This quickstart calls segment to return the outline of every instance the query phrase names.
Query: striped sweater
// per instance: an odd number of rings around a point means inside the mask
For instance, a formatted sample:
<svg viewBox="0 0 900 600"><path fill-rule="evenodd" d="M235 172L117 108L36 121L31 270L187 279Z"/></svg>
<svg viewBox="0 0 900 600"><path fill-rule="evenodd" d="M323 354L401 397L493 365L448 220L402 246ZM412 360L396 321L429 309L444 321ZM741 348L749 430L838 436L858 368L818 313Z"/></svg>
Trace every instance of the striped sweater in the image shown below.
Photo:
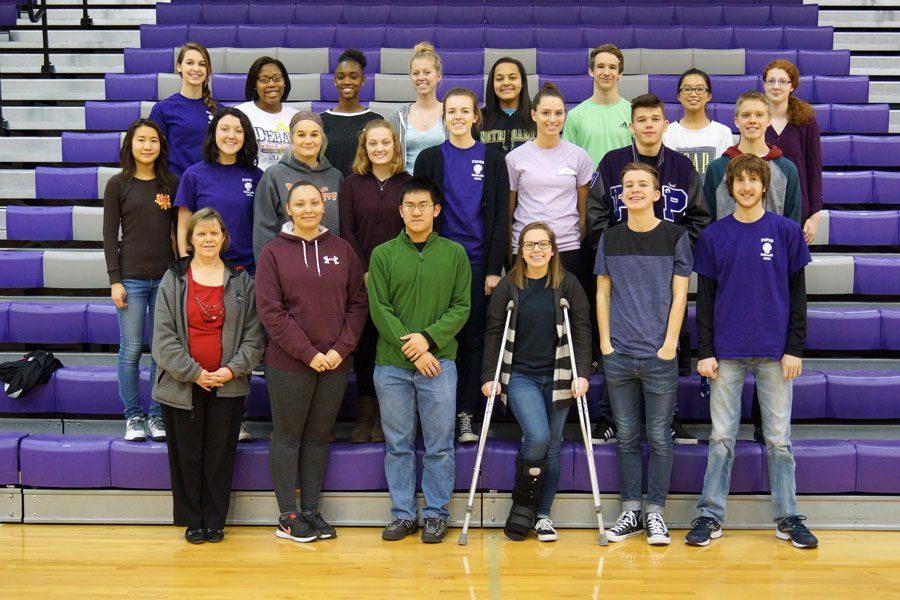
<svg viewBox="0 0 900 600"><path fill-rule="evenodd" d="M574 401L571 390L572 380L569 344L562 310L559 305L560 298L566 298L570 304L569 315L574 340L575 362L580 377L590 378L591 338L588 301L585 293L574 275L566 271L563 280L555 292L557 342L553 378L553 402L568 405ZM506 306L511 299L516 306L520 291L507 275L500 282L493 291L487 317L487 327L485 335L485 349L481 382L489 382L493 379L499 355L506 315ZM515 332L518 325L517 312L513 310L501 367L501 401L506 403L507 389L511 373L512 355L515 350ZM528 323L522 323L522 327L527 327Z"/></svg>

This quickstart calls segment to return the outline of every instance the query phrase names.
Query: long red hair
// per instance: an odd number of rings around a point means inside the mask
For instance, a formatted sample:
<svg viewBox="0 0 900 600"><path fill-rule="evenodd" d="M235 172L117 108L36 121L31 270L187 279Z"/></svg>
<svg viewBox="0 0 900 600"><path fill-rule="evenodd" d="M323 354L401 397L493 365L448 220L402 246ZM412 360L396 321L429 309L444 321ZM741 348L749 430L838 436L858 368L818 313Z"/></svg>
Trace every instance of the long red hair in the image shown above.
<svg viewBox="0 0 900 600"><path fill-rule="evenodd" d="M791 61L784 59L777 59L767 64L763 71L763 79L765 80L770 70L777 69L785 70L790 80L793 90L788 99L788 109L787 113L788 121L791 125L798 126L805 125L815 118L815 109L808 103L796 97L793 93L799 88L800 82L799 80L800 74L797 68Z"/></svg>

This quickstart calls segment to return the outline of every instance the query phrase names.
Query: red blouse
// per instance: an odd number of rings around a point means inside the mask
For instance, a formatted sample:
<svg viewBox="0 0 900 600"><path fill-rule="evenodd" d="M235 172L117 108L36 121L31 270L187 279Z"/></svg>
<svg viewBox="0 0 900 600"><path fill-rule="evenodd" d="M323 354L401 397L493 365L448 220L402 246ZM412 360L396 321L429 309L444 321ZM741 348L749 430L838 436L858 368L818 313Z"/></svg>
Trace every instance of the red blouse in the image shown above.
<svg viewBox="0 0 900 600"><path fill-rule="evenodd" d="M187 313L188 341L190 355L207 371L211 372L219 370L222 356L222 330L224 319L224 308L223 297L224 285L214 286L208 286L195 282L189 267L187 274L188 284Z"/></svg>

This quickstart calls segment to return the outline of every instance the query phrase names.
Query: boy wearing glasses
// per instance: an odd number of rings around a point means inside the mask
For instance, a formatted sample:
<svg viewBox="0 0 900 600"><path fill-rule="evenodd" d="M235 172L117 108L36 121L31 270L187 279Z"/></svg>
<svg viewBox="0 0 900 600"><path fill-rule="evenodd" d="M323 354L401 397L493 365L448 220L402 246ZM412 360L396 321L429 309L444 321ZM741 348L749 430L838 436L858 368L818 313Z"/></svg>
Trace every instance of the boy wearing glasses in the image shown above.
<svg viewBox="0 0 900 600"><path fill-rule="evenodd" d="M374 378L386 445L385 471L392 502L393 521L383 529L382 538L389 541L401 540L418 529L416 486L416 421L421 422L425 448L422 488L425 497L423 543L441 543L446 535L449 512L446 507L451 498L455 474L454 445L457 373L455 363L457 351L456 335L469 318L471 271L467 252L461 245L434 233L434 222L441 211L440 191L431 180L414 176L402 187L400 211L405 227L397 237L376 247L370 257L368 287L371 317L379 333Z"/></svg>

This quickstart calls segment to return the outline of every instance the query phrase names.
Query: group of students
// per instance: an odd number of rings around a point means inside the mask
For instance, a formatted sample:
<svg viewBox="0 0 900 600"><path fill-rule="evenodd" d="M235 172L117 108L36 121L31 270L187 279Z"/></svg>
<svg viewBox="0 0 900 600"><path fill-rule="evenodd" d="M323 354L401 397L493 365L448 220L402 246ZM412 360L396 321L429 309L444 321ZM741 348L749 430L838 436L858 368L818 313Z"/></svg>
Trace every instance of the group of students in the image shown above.
<svg viewBox="0 0 900 600"><path fill-rule="evenodd" d="M614 542L644 532L652 545L670 542L663 514L671 470L673 438L694 443L674 416L678 374L691 367L685 329L688 276L697 272L698 373L711 380L712 446L698 518L685 541L702 545L721 534L745 371L756 374L778 535L806 548L817 543L796 512L790 433L791 379L800 374L806 311L803 272L821 204L821 168L814 112L791 94L800 78L789 61L774 61L764 70L766 93L746 92L734 107L740 142L733 146L729 129L705 116L712 92L709 76L693 68L679 79L682 121L668 125L660 98L647 93L629 102L617 94L625 57L610 43L589 53L594 94L567 114L564 96L549 82L530 99L523 64L503 57L490 70L482 111L472 90L456 87L437 100L442 61L429 43L416 45L409 69L416 100L384 119L358 102L367 59L358 49L343 52L333 75L340 102L322 115L288 108L289 76L279 60L262 56L249 69L245 104L221 108L210 99L210 56L200 44L188 43L176 59L183 87L129 127L122 144L122 172L111 179L104 196L104 249L120 326L119 383L126 419L126 439L168 440L175 520L191 543L222 540L235 455L251 374L263 361L274 423L269 460L279 511L277 536L303 542L337 536L318 509L330 438L353 364L358 390L353 441L383 441L393 520L381 533L384 540L399 540L419 529L415 496L417 424L424 439L423 542L443 541L455 469L453 441L478 441L471 424L485 395L500 393L524 431L506 535L520 541L533 530L542 542L558 539L550 514L557 487L563 428L571 403L588 390L587 378L571 381L570 352L583 375L599 360L606 382L597 417L599 441L617 441L623 512L607 536ZM153 398L146 423L140 409L138 363L147 311L151 325ZM651 452L647 509L641 510L640 423L642 398ZM500 348L508 302L514 305L509 348ZM571 306L572 340L565 335L560 299ZM498 360L502 365L499 390L491 379ZM300 508L295 503L299 464Z"/></svg>

